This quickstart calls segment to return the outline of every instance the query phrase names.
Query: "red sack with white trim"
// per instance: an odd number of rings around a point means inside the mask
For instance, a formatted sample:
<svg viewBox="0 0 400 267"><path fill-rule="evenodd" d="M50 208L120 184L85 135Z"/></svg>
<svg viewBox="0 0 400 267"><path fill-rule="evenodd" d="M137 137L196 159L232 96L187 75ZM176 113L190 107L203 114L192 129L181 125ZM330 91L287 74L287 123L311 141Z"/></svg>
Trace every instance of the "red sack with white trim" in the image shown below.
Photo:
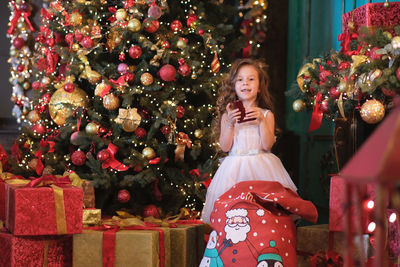
<svg viewBox="0 0 400 267"><path fill-rule="evenodd" d="M290 215L293 214L315 223L318 216L317 211L312 202L303 200L293 191L282 186L279 182L259 181L245 181L237 184L225 193L215 202L213 211L211 215L211 227L215 230L211 233L200 267L236 266L257 267L287 267L296 266L297 262L296 255L296 228Z"/></svg>

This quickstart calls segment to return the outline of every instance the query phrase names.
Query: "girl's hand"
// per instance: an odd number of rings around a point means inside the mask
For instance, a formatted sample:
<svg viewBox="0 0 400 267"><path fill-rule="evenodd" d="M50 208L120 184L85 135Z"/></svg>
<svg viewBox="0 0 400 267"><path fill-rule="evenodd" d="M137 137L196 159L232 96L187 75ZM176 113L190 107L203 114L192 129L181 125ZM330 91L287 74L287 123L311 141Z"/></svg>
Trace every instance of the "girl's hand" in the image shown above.
<svg viewBox="0 0 400 267"><path fill-rule="evenodd" d="M241 116L241 111L240 113L239 109L233 109L231 104L229 104L226 106L227 116L227 120L228 126L232 127Z"/></svg>
<svg viewBox="0 0 400 267"><path fill-rule="evenodd" d="M255 120L260 121L264 119L264 114L262 109L258 107L251 107L246 109L246 115L244 119L257 119Z"/></svg>

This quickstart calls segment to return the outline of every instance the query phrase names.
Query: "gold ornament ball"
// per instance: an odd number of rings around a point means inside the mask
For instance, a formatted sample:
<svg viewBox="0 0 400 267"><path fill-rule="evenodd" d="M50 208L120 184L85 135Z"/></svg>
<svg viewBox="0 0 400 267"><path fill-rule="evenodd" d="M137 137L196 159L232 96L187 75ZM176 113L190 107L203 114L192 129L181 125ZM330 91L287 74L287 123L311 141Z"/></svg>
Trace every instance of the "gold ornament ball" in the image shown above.
<svg viewBox="0 0 400 267"><path fill-rule="evenodd" d="M119 97L112 94L108 94L104 96L103 101L103 106L108 110L114 110L120 107L120 101Z"/></svg>
<svg viewBox="0 0 400 267"><path fill-rule="evenodd" d="M72 48L72 50L76 52L77 51L80 49L80 45L76 43L74 44L73 44L71 48Z"/></svg>
<svg viewBox="0 0 400 267"><path fill-rule="evenodd" d="M177 41L177 47L182 50L186 47L186 43L185 40L181 39Z"/></svg>
<svg viewBox="0 0 400 267"><path fill-rule="evenodd" d="M35 123L39 121L40 120L40 116L38 112L35 110L33 110L29 112L27 116L28 120L32 123Z"/></svg>
<svg viewBox="0 0 400 267"><path fill-rule="evenodd" d="M27 82L27 81L23 83L23 88L26 90L30 89L30 85L31 86L29 82Z"/></svg>
<svg viewBox="0 0 400 267"><path fill-rule="evenodd" d="M125 9L121 8L122 9L118 9L115 14L116 19L119 21L124 21L126 19L127 15L127 13Z"/></svg>
<svg viewBox="0 0 400 267"><path fill-rule="evenodd" d="M153 76L150 73L146 72L142 74L140 78L141 83L145 86L148 86L152 84L154 80Z"/></svg>
<svg viewBox="0 0 400 267"><path fill-rule="evenodd" d="M87 124L85 128L85 132L88 134L92 135L96 135L97 134L99 129L99 125L93 122L91 122Z"/></svg>
<svg viewBox="0 0 400 267"><path fill-rule="evenodd" d="M300 99L298 99L294 101L292 105L294 111L297 112L301 112L305 109L306 105L304 101Z"/></svg>
<svg viewBox="0 0 400 267"><path fill-rule="evenodd" d="M20 83L24 82L25 78L23 76L19 76L21 77L18 77L18 82Z"/></svg>
<svg viewBox="0 0 400 267"><path fill-rule="evenodd" d="M383 34L387 39L391 40L393 36L392 35L390 32L386 31L384 31Z"/></svg>
<svg viewBox="0 0 400 267"><path fill-rule="evenodd" d="M197 76L196 72L193 72L191 75L191 79L197 79Z"/></svg>
<svg viewBox="0 0 400 267"><path fill-rule="evenodd" d="M126 132L133 132L137 129L138 125L138 123L136 121L132 120L125 119L124 121L123 119L122 125L121 123L122 129Z"/></svg>
<svg viewBox="0 0 400 267"><path fill-rule="evenodd" d="M145 147L147 148L144 148L142 152L143 156L149 160L154 158L156 155L156 154L153 148L149 147Z"/></svg>
<svg viewBox="0 0 400 267"><path fill-rule="evenodd" d="M94 94L97 96L101 96L104 90L105 90L110 86L103 82L101 83L100 83L96 86Z"/></svg>
<svg viewBox="0 0 400 267"><path fill-rule="evenodd" d="M391 42L393 49L400 49L400 36L397 36L393 37Z"/></svg>
<svg viewBox="0 0 400 267"><path fill-rule="evenodd" d="M17 28L21 30L22 31L26 30L26 26L25 22L18 22L17 24Z"/></svg>
<svg viewBox="0 0 400 267"><path fill-rule="evenodd" d="M74 13L70 14L70 22L72 26L77 26L81 24L82 22L83 17L82 16L79 12L72 12Z"/></svg>
<svg viewBox="0 0 400 267"><path fill-rule="evenodd" d="M370 124L374 124L380 122L383 118L385 114L385 108L381 102L377 100L373 99L366 102L361 106L360 113L362 119L366 122Z"/></svg>
<svg viewBox="0 0 400 267"><path fill-rule="evenodd" d="M194 136L199 139L201 139L204 135L204 134L203 130L199 129L196 129L194 133Z"/></svg>
<svg viewBox="0 0 400 267"><path fill-rule="evenodd" d="M138 19L134 18L130 20L129 21L127 26L130 31L135 32L139 31L141 28L141 23Z"/></svg>
<svg viewBox="0 0 400 267"><path fill-rule="evenodd" d="M74 91L70 93L65 91L63 88L58 89L52 96L49 103L49 109L50 115L52 119L55 123L59 125L63 125L68 117L72 116L76 108L81 107L86 108L89 104L88 97L85 91L77 87L75 87Z"/></svg>

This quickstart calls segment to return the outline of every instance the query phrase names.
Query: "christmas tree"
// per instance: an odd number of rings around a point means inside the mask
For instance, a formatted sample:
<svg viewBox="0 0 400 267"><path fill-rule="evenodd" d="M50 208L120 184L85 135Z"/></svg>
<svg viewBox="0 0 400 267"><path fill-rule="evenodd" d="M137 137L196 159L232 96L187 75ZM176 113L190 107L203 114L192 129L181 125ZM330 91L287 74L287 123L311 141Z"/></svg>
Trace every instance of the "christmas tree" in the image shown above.
<svg viewBox="0 0 400 267"><path fill-rule="evenodd" d="M193 210L201 210L207 184L215 164L212 158L215 153L215 146L210 129L214 113L214 105L221 75L229 66L233 53L243 47L245 40L239 42L231 22L237 10L232 6L215 1L183 1L167 0L155 1L133 0L117 1L101 0L52 1L48 9L42 9L42 21L35 45L36 53L34 69L31 78L33 96L30 100L30 110L22 116L24 129L11 150L15 159L12 172L26 176L35 176L76 172L80 178L90 180L96 189L96 206L108 213L120 209L125 209L140 215L147 206L154 203L163 213L176 212L183 206Z"/></svg>

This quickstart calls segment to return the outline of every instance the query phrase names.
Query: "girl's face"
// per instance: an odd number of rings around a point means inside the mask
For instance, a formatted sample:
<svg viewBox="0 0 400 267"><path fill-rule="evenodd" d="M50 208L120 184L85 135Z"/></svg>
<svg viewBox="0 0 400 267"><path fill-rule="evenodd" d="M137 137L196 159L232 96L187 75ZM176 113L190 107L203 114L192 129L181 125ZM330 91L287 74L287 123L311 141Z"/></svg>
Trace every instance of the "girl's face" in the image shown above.
<svg viewBox="0 0 400 267"><path fill-rule="evenodd" d="M235 91L238 98L244 102L251 102L256 101L258 92L260 91L259 86L259 76L257 70L254 66L250 65L245 65L240 67L237 73L235 80Z"/></svg>

